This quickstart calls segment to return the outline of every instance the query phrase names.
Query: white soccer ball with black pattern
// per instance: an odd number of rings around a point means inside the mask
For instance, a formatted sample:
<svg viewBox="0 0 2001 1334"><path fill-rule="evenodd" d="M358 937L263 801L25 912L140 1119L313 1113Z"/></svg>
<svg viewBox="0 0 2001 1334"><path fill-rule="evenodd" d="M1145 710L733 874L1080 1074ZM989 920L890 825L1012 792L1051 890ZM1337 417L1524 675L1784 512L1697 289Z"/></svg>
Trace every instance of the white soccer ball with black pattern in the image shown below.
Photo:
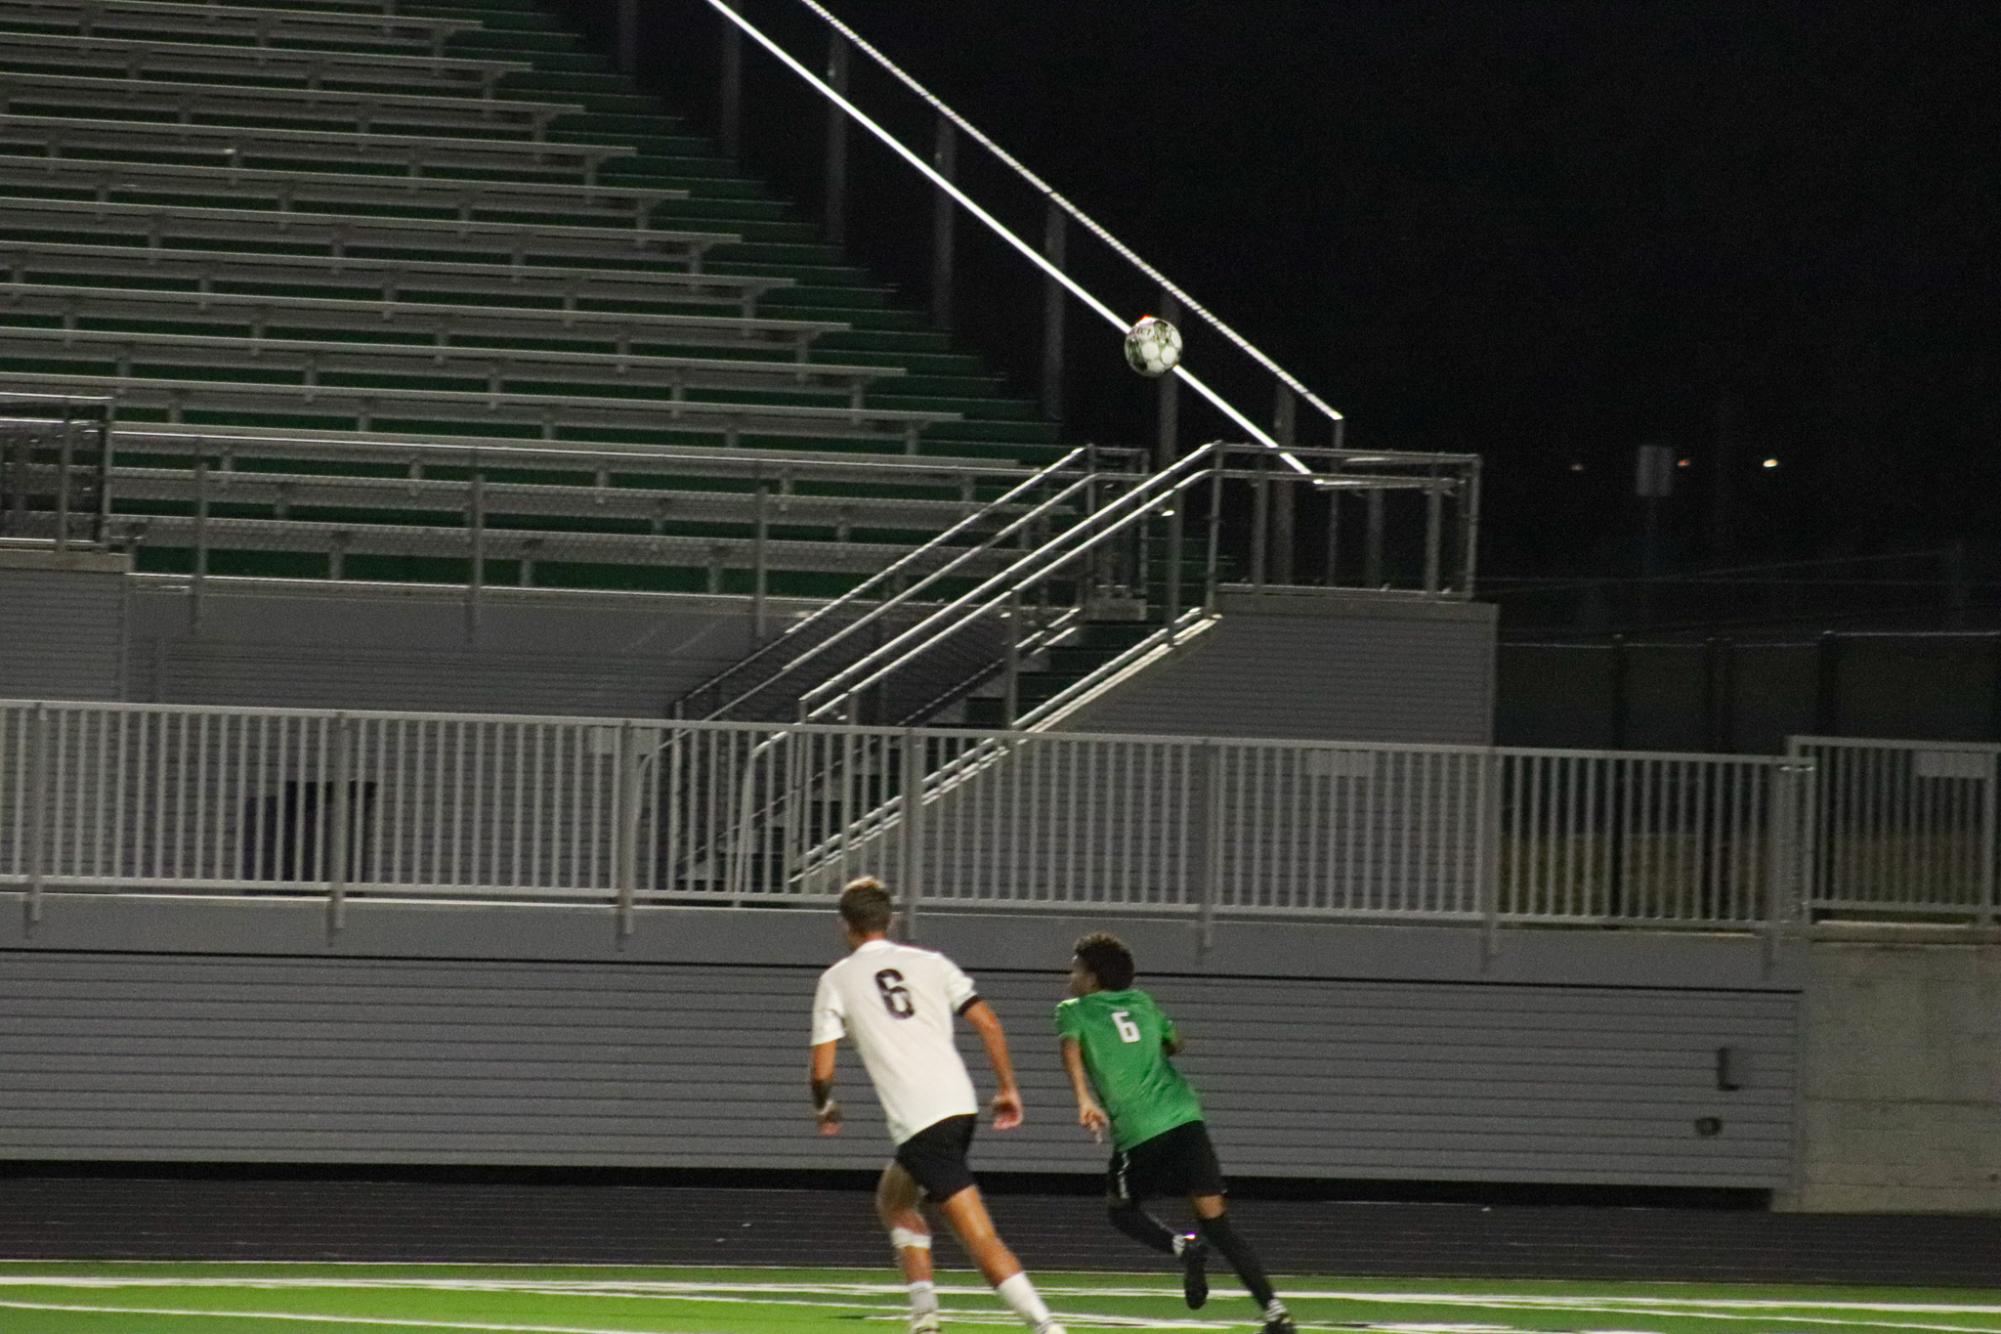
<svg viewBox="0 0 2001 1334"><path fill-rule="evenodd" d="M1181 334L1172 323L1152 316L1143 316L1128 332L1125 338L1125 355L1130 366L1141 375L1157 377L1171 371L1181 359L1183 343Z"/></svg>

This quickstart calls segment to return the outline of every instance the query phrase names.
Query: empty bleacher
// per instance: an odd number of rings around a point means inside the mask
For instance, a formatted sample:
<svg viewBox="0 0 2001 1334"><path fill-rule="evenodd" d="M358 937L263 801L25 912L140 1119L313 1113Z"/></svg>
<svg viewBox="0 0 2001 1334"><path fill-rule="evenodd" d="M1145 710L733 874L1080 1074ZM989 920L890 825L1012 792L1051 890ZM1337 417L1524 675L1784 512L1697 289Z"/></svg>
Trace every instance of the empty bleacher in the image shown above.
<svg viewBox="0 0 2001 1334"><path fill-rule="evenodd" d="M760 591L835 592L954 522L1056 452L1054 429L981 366L679 121L636 93L534 0L0 0L0 392L112 396L119 412L109 539L135 550L141 569L215 573L456 580L473 577L640 588L745 591L755 562Z"/></svg>

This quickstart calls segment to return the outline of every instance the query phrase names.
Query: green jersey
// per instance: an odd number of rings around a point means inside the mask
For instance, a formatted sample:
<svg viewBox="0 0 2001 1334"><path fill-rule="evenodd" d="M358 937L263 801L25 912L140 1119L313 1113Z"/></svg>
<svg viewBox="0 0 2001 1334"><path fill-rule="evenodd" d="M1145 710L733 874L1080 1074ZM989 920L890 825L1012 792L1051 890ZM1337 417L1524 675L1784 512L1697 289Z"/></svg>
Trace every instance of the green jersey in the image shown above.
<svg viewBox="0 0 2001 1334"><path fill-rule="evenodd" d="M1125 1151L1178 1126L1204 1119L1201 1105L1190 1085L1169 1060L1166 1045L1176 1039L1176 1030L1147 991L1130 989L1098 992L1062 1001L1055 1009L1055 1026L1059 1036L1079 1042L1086 1071L1110 1120L1114 1147Z"/></svg>

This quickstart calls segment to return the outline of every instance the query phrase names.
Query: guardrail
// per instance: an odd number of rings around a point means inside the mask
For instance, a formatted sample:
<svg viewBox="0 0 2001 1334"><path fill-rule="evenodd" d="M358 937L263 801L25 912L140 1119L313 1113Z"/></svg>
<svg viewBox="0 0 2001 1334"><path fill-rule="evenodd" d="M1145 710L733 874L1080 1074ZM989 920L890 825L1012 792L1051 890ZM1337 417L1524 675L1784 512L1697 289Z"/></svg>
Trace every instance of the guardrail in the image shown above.
<svg viewBox="0 0 2001 1334"><path fill-rule="evenodd" d="M1772 758L1216 740L1192 738L0 701L0 888L24 890L32 923L52 890L307 896L324 900L334 930L354 897L597 902L614 907L623 932L641 904L814 902L854 873L883 873L911 906L1184 916L1207 928L1224 918L1308 918L1516 925L1629 925L1777 933L1795 918L1812 851L1800 835L1814 780L1810 763Z"/></svg>
<svg viewBox="0 0 2001 1334"><path fill-rule="evenodd" d="M1813 764L1821 775L1811 829L1815 847L1808 902L1816 914L1895 919L1964 920L1989 926L2001 919L2001 898L1997 898L1997 772L2001 770L2001 746L1923 741L1794 736L1787 748L1796 761Z"/></svg>

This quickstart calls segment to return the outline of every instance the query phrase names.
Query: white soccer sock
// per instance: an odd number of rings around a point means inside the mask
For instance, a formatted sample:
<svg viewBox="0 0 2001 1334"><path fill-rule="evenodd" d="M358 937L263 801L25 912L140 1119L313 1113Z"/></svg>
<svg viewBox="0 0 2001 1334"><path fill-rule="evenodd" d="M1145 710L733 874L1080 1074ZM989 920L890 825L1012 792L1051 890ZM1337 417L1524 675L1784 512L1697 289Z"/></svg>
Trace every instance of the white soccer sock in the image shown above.
<svg viewBox="0 0 2001 1334"><path fill-rule="evenodd" d="M913 1316L921 1316L937 1312L940 1308L934 1282L927 1280L907 1284Z"/></svg>
<svg viewBox="0 0 2001 1334"><path fill-rule="evenodd" d="M1051 1314L1025 1273L1018 1273L995 1286L996 1293L1032 1328L1038 1328L1052 1320Z"/></svg>

